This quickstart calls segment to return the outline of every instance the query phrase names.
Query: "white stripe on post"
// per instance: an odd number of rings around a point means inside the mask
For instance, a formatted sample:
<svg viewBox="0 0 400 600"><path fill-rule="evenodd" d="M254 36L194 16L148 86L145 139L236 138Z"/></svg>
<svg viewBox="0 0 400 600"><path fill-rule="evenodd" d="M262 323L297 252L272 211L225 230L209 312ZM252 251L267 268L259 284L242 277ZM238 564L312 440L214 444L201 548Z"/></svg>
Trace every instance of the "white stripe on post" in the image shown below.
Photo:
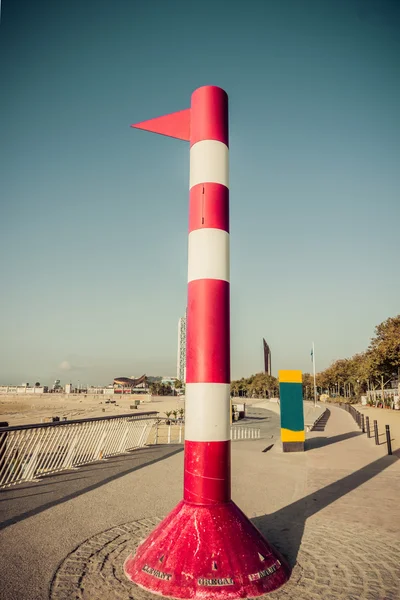
<svg viewBox="0 0 400 600"><path fill-rule="evenodd" d="M229 281L229 234L225 231L218 229L209 229L205 228L192 231L189 235L188 260L188 282L200 279L215 279Z"/></svg>
<svg viewBox="0 0 400 600"><path fill-rule="evenodd" d="M208 182L219 183L229 188L229 152L228 148L224 143L214 140L203 140L194 144L190 150L190 179L189 187L191 188L195 185Z"/></svg>
<svg viewBox="0 0 400 600"><path fill-rule="evenodd" d="M231 439L230 428L230 384L212 383L187 383L185 390L185 439L189 441L197 441L201 442L216 441L226 441Z"/></svg>

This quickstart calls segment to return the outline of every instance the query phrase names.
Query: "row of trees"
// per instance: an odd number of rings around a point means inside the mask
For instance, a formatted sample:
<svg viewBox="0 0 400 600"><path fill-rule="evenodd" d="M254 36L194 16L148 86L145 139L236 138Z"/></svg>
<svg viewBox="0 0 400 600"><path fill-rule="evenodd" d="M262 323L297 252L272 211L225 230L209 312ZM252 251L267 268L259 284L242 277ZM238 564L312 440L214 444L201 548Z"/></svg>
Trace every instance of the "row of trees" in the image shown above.
<svg viewBox="0 0 400 600"><path fill-rule="evenodd" d="M161 396L172 395L173 391L171 385L169 384L158 382L154 382L150 384L149 389L151 394L154 395Z"/></svg>
<svg viewBox="0 0 400 600"><path fill-rule="evenodd" d="M374 336L365 352L356 354L350 358L336 360L326 369L316 375L317 393L327 393L332 396L357 397L370 391L372 396L376 396L377 391L384 398L384 391L400 380L400 315L390 318L380 324L376 327ZM231 396L260 397L272 397L277 395L279 390L278 379L263 372L231 383ZM314 387L313 376L306 372L303 376L303 389L305 398L310 399L314 398Z"/></svg>
<svg viewBox="0 0 400 600"><path fill-rule="evenodd" d="M380 395L384 398L384 391L398 383L400 371L400 315L390 318L380 324L376 327L374 336L365 352L356 354L350 358L336 360L326 369L316 375L316 381L317 391L350 398L358 397L368 391L375 397L378 390ZM311 374L304 374L303 379L304 392L306 397L313 397L313 379Z"/></svg>
<svg viewBox="0 0 400 600"><path fill-rule="evenodd" d="M231 382L231 395L240 397L242 396L247 397L268 398L276 396L279 390L279 384L277 378L274 377L265 373L259 373L239 380Z"/></svg>
<svg viewBox="0 0 400 600"><path fill-rule="evenodd" d="M169 383L163 383L159 381L154 381L150 383L149 390L152 395L164 396L169 395L174 395L174 390L179 390L184 386L180 380L176 380L174 383L174 389L173 389Z"/></svg>

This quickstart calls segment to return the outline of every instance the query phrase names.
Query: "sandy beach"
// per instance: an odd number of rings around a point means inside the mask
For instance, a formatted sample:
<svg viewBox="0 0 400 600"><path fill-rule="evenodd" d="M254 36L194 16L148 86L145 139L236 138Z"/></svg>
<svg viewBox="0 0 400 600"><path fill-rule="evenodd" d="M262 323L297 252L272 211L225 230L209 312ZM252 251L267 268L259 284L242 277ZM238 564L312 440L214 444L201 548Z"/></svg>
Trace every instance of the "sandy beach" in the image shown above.
<svg viewBox="0 0 400 600"><path fill-rule="evenodd" d="M0 420L12 426L41 423L56 416L61 419L66 416L68 420L133 413L152 410L159 412L161 416L165 416L165 411L184 408L184 396L157 396L129 395L121 396L117 395L109 397L104 395L66 394L18 395L5 395L0 395ZM131 405L135 404L135 400L141 400L138 409L130 409ZM116 404L106 403L109 398L116 400Z"/></svg>
<svg viewBox="0 0 400 600"><path fill-rule="evenodd" d="M61 420L65 417L69 420L95 417L110 416L148 411L157 411L160 417L166 417L165 412L185 408L185 396L118 395L107 396L100 394L53 394L29 395L22 395L8 394L0 395L0 421L8 422L9 426L36 424L51 420L52 417L58 416ZM246 405L264 408L279 414L280 410L278 403L262 399L247 399ZM315 422L314 407L309 403L305 403L305 418L306 424ZM141 401L137 409L130 408L137 400ZM234 403L243 400L238 398L232 398ZM115 404L107 403L108 399L115 400ZM317 408L315 412L319 413L321 409Z"/></svg>

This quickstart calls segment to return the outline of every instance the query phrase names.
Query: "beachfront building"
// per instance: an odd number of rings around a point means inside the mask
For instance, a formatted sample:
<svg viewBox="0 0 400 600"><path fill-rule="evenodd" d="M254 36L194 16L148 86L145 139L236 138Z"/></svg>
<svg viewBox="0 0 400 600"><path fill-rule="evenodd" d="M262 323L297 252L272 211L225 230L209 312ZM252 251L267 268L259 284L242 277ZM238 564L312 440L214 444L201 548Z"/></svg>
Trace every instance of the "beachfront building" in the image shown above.
<svg viewBox="0 0 400 600"><path fill-rule="evenodd" d="M178 324L178 341L177 364L177 377L182 383L186 383L186 315L179 319Z"/></svg>
<svg viewBox="0 0 400 600"><path fill-rule="evenodd" d="M115 378L113 383L114 393L148 393L148 384L146 375L141 375L143 376L137 378L133 377L119 377Z"/></svg>
<svg viewBox="0 0 400 600"><path fill-rule="evenodd" d="M48 392L48 386L29 386L29 384L25 384L17 386L0 386L0 394L42 394Z"/></svg>

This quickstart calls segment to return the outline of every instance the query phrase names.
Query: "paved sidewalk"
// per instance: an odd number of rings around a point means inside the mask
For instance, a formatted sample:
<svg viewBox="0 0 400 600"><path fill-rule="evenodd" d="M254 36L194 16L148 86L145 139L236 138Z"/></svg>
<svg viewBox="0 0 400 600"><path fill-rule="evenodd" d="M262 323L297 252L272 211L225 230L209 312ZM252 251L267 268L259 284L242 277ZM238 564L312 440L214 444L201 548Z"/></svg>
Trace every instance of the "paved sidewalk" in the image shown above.
<svg viewBox="0 0 400 600"><path fill-rule="evenodd" d="M317 403L317 405L314 405L314 402L304 401L303 403L304 415L304 419L305 427L311 428L311 427L318 417L323 413L325 409L325 405L321 403ZM257 409L259 408L270 411L280 416L280 404L277 402L272 402L268 400L263 399L259 400L255 399L250 399L248 406Z"/></svg>
<svg viewBox="0 0 400 600"><path fill-rule="evenodd" d="M400 548L400 462L397 456L387 457L383 446L377 447L359 431L351 416L341 409L329 406L330 415L324 431L307 433L307 452L283 454L276 439L250 440L232 444L233 477L233 499L263 533L287 556L294 567L291 580L282 589L266 596L271 600L398 600L400 596L399 580ZM167 514L182 497L183 452L181 447L162 446L142 449L131 454L109 460L0 493L0 580L2 600L47 600L52 580L51 599L72 598L87 600L123 600L145 598L122 575L122 563L142 535L154 526L157 517Z"/></svg>

